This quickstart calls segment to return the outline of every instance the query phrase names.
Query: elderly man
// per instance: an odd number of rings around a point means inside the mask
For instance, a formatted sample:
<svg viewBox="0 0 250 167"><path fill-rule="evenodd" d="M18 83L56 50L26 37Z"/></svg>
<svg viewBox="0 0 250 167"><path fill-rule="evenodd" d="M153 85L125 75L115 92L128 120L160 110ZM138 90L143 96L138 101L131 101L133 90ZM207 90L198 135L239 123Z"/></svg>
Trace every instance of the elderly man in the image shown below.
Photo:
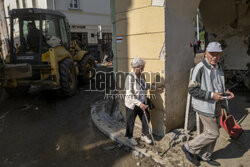
<svg viewBox="0 0 250 167"><path fill-rule="evenodd" d="M153 90L162 90L164 87L164 85L153 86L146 83L144 75L142 73L144 70L145 65L145 61L141 58L137 57L132 60L131 64L132 70L127 77L125 82L126 92L125 100L126 116L126 132L125 136L128 137L129 142L133 145L137 145L136 141L133 137L133 132L135 120L137 116L138 115L141 120L142 124L142 134L140 139L148 144L152 142L150 138L149 139L147 135L149 134L148 126L144 115L143 110L145 110L147 118L150 122L150 115L147 109L147 105L146 90L151 88Z"/></svg>
<svg viewBox="0 0 250 167"><path fill-rule="evenodd" d="M219 122L218 122L222 107L228 110L227 100L234 98L234 94L228 90L226 91L225 87L223 70L219 62L222 56L222 49L220 43L216 42L212 42L208 44L203 61L196 65L193 71L190 83L188 88L189 92L192 97L192 105L194 111L198 112L201 121L203 125L204 129L203 133L195 137L195 138L184 145L182 147L187 159L192 163L199 166L200 162L198 161L205 161L211 165L216 166L220 166L220 163L210 158L215 146L217 138L219 137ZM195 158L194 153L200 151L197 159Z"/></svg>

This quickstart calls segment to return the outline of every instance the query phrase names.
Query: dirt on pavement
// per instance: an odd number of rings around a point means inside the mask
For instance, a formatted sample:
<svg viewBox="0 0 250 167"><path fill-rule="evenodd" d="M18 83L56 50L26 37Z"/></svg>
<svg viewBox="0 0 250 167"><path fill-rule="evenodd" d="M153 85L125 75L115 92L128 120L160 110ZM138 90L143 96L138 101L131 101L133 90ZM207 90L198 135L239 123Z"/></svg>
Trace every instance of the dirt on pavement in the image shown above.
<svg viewBox="0 0 250 167"><path fill-rule="evenodd" d="M33 93L17 97L10 97L4 92L1 98L0 109L0 167L60 167L109 166L119 167L138 166L159 166L149 158L140 158L133 156L128 149L112 141L99 131L92 123L90 115L90 105L96 101L104 98L103 92L96 92L88 91L88 84L80 88L75 96L66 98L61 97L51 91L34 91Z"/></svg>
<svg viewBox="0 0 250 167"><path fill-rule="evenodd" d="M0 101L0 167L88 167L97 166L104 167L108 166L119 167L152 166L157 167L161 165L155 163L151 158L134 156L127 148L112 141L98 130L92 122L90 115L91 104L104 98L104 92L89 91L89 85L84 85L79 88L77 94L72 97L65 98L58 96L54 91L47 91L35 90L31 93L23 96L15 97L11 97L6 93L1 93ZM249 116L243 120L242 125L245 131L242 137L237 141L230 141L226 133L221 129L221 136L216 145L215 152L215 156L223 166L246 166L249 162ZM249 102L249 93L247 94L236 94L236 98L231 103L231 108L237 120L248 114L250 110ZM168 151L166 156L170 156L184 157L178 146ZM185 163L186 166L192 166L191 164ZM178 161L175 166L179 166Z"/></svg>

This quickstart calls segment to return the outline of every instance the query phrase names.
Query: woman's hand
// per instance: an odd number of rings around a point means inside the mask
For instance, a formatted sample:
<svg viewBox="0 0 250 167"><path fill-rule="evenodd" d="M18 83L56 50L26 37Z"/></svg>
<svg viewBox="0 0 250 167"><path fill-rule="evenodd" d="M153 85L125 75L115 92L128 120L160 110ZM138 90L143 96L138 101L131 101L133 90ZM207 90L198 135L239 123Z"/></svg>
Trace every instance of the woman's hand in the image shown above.
<svg viewBox="0 0 250 167"><path fill-rule="evenodd" d="M233 93L231 91L227 90L226 93L229 94L229 97L226 99L230 100L234 98L235 97Z"/></svg>
<svg viewBox="0 0 250 167"><path fill-rule="evenodd" d="M141 108L139 109L146 110L147 109L147 105L146 105L143 103L141 103L139 107Z"/></svg>

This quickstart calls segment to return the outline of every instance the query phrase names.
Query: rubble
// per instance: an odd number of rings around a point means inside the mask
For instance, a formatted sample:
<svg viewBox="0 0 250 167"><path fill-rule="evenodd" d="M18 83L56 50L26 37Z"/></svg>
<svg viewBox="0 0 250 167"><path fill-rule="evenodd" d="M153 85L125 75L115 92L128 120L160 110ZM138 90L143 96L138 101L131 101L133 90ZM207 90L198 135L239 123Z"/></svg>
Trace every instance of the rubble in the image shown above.
<svg viewBox="0 0 250 167"><path fill-rule="evenodd" d="M166 147L170 148L173 147L178 144L189 140L190 136L188 132L184 132L186 131L183 129L176 129L172 131L165 135L165 136L161 141L159 144L159 147L162 148L168 148ZM165 146L168 145L167 147Z"/></svg>
<svg viewBox="0 0 250 167"><path fill-rule="evenodd" d="M136 159L140 159L144 156L151 158L157 163L163 165L171 165L170 161L173 159L176 160L181 161L182 158L177 155L182 152L178 145L178 147L174 147L177 143L183 142L189 139L189 135L185 133L184 129L178 129L173 131L168 134L162 139L156 142L156 149L151 145L146 144L140 140L141 130L139 126L135 126L134 131L134 137L139 144L136 146L131 146L126 137L124 137L125 129L125 124L116 120L112 119L109 113L106 109L105 103L96 102L96 104L92 105L91 112L91 116L93 121L97 128L107 135L113 140L121 144L124 144L124 148L126 152L131 152L131 150L137 150L132 152L132 154ZM168 156L160 156L165 154L168 150L177 157L168 159ZM156 151L160 153L156 155ZM178 166L183 166L182 164Z"/></svg>
<svg viewBox="0 0 250 167"><path fill-rule="evenodd" d="M123 148L126 150L124 151L130 152L131 151L130 147L125 146L127 147Z"/></svg>
<svg viewBox="0 0 250 167"><path fill-rule="evenodd" d="M143 158L145 156L141 153L139 153L139 158Z"/></svg>
<svg viewBox="0 0 250 167"><path fill-rule="evenodd" d="M118 144L117 147L119 149L123 147L123 144Z"/></svg>
<svg viewBox="0 0 250 167"><path fill-rule="evenodd" d="M133 150L132 153L135 157L139 157L140 154L141 153L135 150Z"/></svg>

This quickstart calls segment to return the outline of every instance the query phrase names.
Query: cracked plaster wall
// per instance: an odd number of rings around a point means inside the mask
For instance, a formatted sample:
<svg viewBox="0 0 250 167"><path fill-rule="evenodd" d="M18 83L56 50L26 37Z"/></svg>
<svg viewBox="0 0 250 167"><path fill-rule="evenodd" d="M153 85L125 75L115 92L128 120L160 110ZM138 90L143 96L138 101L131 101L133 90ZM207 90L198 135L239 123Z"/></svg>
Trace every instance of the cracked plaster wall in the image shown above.
<svg viewBox="0 0 250 167"><path fill-rule="evenodd" d="M218 41L222 44L224 51L223 61L224 69L229 70L247 70L247 63L250 63L250 2L246 0L202 0L199 7L203 19L203 23L205 27L205 31L207 32L207 41Z"/></svg>

